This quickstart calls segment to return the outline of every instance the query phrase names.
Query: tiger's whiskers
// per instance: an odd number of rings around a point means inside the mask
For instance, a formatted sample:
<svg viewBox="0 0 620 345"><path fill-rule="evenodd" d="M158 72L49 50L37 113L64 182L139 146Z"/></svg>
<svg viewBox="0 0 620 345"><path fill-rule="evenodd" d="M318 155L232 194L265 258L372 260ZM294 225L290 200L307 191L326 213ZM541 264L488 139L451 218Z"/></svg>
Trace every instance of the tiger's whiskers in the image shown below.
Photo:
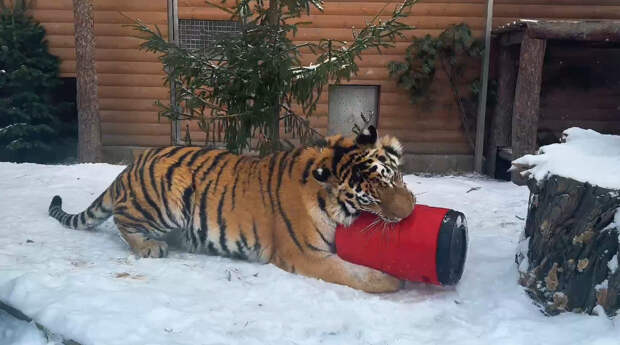
<svg viewBox="0 0 620 345"><path fill-rule="evenodd" d="M382 221L381 218L377 217L376 219L361 230L361 232L366 232L370 230L375 227L378 223Z"/></svg>

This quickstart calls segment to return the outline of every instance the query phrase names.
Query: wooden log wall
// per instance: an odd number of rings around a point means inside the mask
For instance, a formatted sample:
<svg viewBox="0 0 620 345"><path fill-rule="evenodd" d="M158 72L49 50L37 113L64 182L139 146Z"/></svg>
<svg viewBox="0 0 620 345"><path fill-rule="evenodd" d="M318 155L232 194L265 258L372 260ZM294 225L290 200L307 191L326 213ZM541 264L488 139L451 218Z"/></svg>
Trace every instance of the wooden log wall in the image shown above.
<svg viewBox="0 0 620 345"><path fill-rule="evenodd" d="M94 0L94 13L96 44L96 63L103 144L104 150L120 146L157 146L170 144L170 123L164 118L158 122L157 108L154 104L155 100L169 101L169 88L163 85L164 71L156 56L138 49L141 40L133 29L122 25L132 23L132 19L138 19L147 24L157 25L163 33L167 35L167 0ZM75 48L72 0L35 0L31 14L46 27L51 53L61 58L61 77L75 77Z"/></svg>
<svg viewBox="0 0 620 345"><path fill-rule="evenodd" d="M95 18L97 70L99 79L99 91L104 147L129 146L154 146L170 144L170 127L164 118L158 123L157 110L153 104L156 99L168 101L169 89L163 86L163 74L161 65L155 56L136 49L141 41L131 29L121 26L130 22L126 17L139 19L148 24L157 24L163 33L167 33L167 2L163 0L95 0ZM376 85L381 86L379 118L379 132L396 135L403 141L408 152L434 154L471 154L472 150L464 136L457 107L449 92L446 77L439 74L435 86L435 105L429 109L411 105L405 91L397 87L394 81L390 80L386 66L389 61L402 59L412 37L428 34L435 35L451 24L468 23L477 36L481 36L484 25L485 0L420 0L405 23L415 25L417 29L407 34L407 39L398 41L394 48L385 50L383 56L370 51L360 63L360 72L349 84ZM518 18L567 18L620 19L620 6L617 0L554 0L552 5L546 0L495 0L494 27ZM352 26L361 27L385 6L386 1L328 1L323 12L313 10L309 16L301 20L313 22L300 29L296 37L299 42L316 41L321 38L350 39ZM64 77L75 76L72 0L35 0L33 14L47 29L51 51L62 59L61 72ZM207 6L203 0L179 0L179 18L225 20L229 17L225 12ZM326 132L328 99L326 90L312 119L312 124L322 132ZM385 10L388 15L398 3L392 0ZM196 126L192 125L192 137L201 137ZM311 62L313 57L308 53L303 60ZM468 72L474 75L480 73L475 68Z"/></svg>

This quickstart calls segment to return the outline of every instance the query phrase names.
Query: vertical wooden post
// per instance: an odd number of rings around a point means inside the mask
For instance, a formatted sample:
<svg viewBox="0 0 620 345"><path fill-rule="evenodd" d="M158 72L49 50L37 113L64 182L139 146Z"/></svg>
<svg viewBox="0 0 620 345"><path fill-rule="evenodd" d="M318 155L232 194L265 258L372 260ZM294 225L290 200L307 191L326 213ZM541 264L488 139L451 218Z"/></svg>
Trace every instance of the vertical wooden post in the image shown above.
<svg viewBox="0 0 620 345"><path fill-rule="evenodd" d="M95 43L93 9L92 0L73 0L75 37L76 59L77 106L78 112L78 161L83 162L98 162L102 160L102 150L101 129L99 113L97 76L95 65Z"/></svg>
<svg viewBox="0 0 620 345"><path fill-rule="evenodd" d="M505 147L511 145L511 135L512 119L517 71L517 61L516 46L512 45L502 45L498 38L498 42L499 49L497 67L498 71L497 100L494 111L494 115L491 119L490 128L491 126L487 148L487 174L494 178L496 171L496 160L498 147Z"/></svg>
<svg viewBox="0 0 620 345"><path fill-rule="evenodd" d="M527 154L534 153L536 149L536 144L542 75L543 62L545 53L546 44L545 40L530 38L526 33L521 44L519 67L515 92L512 125L512 144L513 160ZM517 172L512 172L512 181L517 184L521 185L525 184L525 179L520 176Z"/></svg>

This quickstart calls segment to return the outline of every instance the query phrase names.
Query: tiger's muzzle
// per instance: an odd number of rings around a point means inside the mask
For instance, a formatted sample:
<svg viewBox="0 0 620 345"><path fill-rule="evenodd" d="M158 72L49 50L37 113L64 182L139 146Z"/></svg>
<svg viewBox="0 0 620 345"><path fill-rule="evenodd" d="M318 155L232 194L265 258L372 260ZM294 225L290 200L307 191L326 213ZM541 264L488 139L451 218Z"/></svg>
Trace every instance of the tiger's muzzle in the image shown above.
<svg viewBox="0 0 620 345"><path fill-rule="evenodd" d="M379 205L379 215L385 222L398 222L410 215L414 208L416 200L412 192L404 185L398 185L394 187L382 187L378 189L379 200L381 201Z"/></svg>

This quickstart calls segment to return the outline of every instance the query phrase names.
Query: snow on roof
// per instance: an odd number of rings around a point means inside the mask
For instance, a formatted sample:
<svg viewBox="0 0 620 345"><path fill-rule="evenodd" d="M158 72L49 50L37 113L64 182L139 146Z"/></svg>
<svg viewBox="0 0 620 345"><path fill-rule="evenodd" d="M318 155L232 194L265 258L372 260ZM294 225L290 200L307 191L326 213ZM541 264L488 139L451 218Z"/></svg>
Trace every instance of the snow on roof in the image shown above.
<svg viewBox="0 0 620 345"><path fill-rule="evenodd" d="M564 131L561 143L542 146L536 155L526 155L517 159L512 162L513 167L522 170L521 174L540 181L545 179L550 174L564 177L610 189L620 189L620 135L604 135L593 130L574 127Z"/></svg>

